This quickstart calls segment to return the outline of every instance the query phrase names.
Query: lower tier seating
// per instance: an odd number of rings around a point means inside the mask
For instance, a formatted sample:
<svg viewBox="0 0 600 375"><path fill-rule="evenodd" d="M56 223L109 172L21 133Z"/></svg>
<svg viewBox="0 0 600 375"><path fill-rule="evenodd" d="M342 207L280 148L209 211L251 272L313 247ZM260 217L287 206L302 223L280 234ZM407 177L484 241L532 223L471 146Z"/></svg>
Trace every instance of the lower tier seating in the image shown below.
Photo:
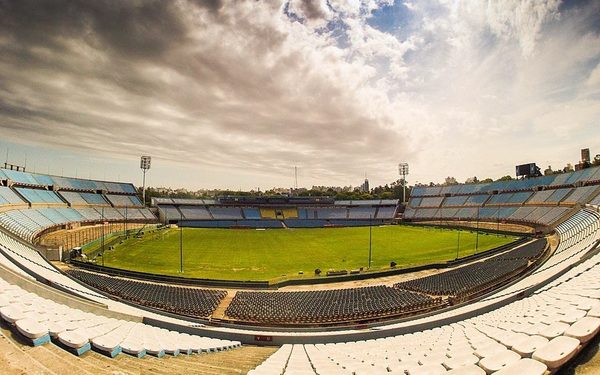
<svg viewBox="0 0 600 375"><path fill-rule="evenodd" d="M445 272L400 283L396 283L394 287L436 295L448 295L460 298L489 288L526 269L531 260L539 258L546 247L546 239L534 241L497 256L491 257L483 261L474 263Z"/></svg>
<svg viewBox="0 0 600 375"><path fill-rule="evenodd" d="M166 285L119 278L92 272L72 269L65 271L71 276L93 287L116 297L141 305L181 315L196 317L208 317L215 309L219 303L226 295L225 291Z"/></svg>
<svg viewBox="0 0 600 375"><path fill-rule="evenodd" d="M396 315L413 311L429 308L441 303L441 299L379 285L367 287L316 291L284 292L238 292L227 309L226 315L236 320L253 322L294 324L295 323L320 323L369 319L390 315Z"/></svg>

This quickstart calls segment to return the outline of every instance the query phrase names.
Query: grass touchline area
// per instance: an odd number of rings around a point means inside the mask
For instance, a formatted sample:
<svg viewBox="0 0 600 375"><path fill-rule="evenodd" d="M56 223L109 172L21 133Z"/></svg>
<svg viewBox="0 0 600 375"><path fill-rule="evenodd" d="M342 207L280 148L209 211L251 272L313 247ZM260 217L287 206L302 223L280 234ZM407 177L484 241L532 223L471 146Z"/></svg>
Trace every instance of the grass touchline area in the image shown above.
<svg viewBox="0 0 600 375"><path fill-rule="evenodd" d="M169 229L148 233L141 238L131 238L105 252L104 261L106 266L150 273L199 278L234 280L279 280L291 278L314 277L314 269L321 268L323 277L328 270L350 270L368 266L369 243L369 227L350 227L346 228L288 229L253 230L247 229L215 229L183 228L183 247L184 273L180 274L179 229ZM458 257L464 257L475 253L476 233L468 231L460 231L460 238L457 230L422 227L392 225L372 228L372 271L388 269L392 260L401 268L456 259L459 242ZM479 233L478 253L514 241L515 237Z"/></svg>

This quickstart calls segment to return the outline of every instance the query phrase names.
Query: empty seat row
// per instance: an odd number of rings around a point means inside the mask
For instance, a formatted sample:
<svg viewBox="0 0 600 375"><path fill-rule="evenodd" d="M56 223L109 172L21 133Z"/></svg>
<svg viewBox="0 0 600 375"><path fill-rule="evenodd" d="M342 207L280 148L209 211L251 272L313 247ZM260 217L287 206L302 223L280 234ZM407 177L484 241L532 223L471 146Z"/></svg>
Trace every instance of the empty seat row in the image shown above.
<svg viewBox="0 0 600 375"><path fill-rule="evenodd" d="M222 290L203 289L190 287L184 287L140 281L112 276L75 269L65 271L71 276L90 286L107 293L112 296L137 304L181 315L196 317L209 317L227 293Z"/></svg>
<svg viewBox="0 0 600 375"><path fill-rule="evenodd" d="M397 315L433 307L442 303L441 298L432 298L421 294L399 290L381 285L368 287L313 291L275 292L251 292L241 291L236 294L226 311L226 315L236 320L252 322L286 324L321 323L343 321L350 321Z"/></svg>
<svg viewBox="0 0 600 375"><path fill-rule="evenodd" d="M111 318L83 311L63 305L24 290L0 278L0 317L12 330L30 344L34 346L42 345L52 341L74 354L81 355L92 348L111 357L124 353L140 358L147 354L160 357L166 354L173 355L199 353L232 349L240 346L239 342L227 340L214 339L166 330L141 323Z"/></svg>

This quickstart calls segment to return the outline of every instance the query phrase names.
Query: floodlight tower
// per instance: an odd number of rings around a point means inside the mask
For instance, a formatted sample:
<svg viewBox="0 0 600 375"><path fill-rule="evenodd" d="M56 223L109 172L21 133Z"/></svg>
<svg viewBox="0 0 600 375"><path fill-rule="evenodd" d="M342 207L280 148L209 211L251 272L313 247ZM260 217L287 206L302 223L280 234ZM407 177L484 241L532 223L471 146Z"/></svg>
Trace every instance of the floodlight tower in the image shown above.
<svg viewBox="0 0 600 375"><path fill-rule="evenodd" d="M402 203L404 204L406 201L406 177L409 173L409 167L408 163L400 163L398 166L399 173L402 177L403 183L403 198Z"/></svg>
<svg viewBox="0 0 600 375"><path fill-rule="evenodd" d="M140 167L143 171L143 203L144 207L146 205L145 194L145 188L146 172L150 169L151 165L151 157L149 156L141 156Z"/></svg>

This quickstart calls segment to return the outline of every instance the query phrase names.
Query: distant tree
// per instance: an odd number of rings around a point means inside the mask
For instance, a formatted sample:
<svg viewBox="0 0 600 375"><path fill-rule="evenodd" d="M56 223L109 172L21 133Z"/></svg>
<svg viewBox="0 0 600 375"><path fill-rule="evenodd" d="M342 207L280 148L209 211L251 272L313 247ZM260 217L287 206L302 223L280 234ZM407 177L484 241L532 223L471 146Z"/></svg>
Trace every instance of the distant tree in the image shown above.
<svg viewBox="0 0 600 375"><path fill-rule="evenodd" d="M497 181L510 181L514 179L511 176L507 175L505 176L504 176L496 180Z"/></svg>
<svg viewBox="0 0 600 375"><path fill-rule="evenodd" d="M491 178L487 178L480 181L482 183L490 183L495 181Z"/></svg>
<svg viewBox="0 0 600 375"><path fill-rule="evenodd" d="M379 195L379 198L384 199L390 199L394 198L393 192L389 191L386 191Z"/></svg>
<svg viewBox="0 0 600 375"><path fill-rule="evenodd" d="M455 177L449 177L451 176L445 178L444 186L445 185L454 185L458 184L458 183Z"/></svg>
<svg viewBox="0 0 600 375"><path fill-rule="evenodd" d="M465 184L474 184L479 182L478 178L475 176L473 177L469 177L465 182Z"/></svg>
<svg viewBox="0 0 600 375"><path fill-rule="evenodd" d="M574 169L571 163L568 163L563 170L566 173L575 171L574 170Z"/></svg>

